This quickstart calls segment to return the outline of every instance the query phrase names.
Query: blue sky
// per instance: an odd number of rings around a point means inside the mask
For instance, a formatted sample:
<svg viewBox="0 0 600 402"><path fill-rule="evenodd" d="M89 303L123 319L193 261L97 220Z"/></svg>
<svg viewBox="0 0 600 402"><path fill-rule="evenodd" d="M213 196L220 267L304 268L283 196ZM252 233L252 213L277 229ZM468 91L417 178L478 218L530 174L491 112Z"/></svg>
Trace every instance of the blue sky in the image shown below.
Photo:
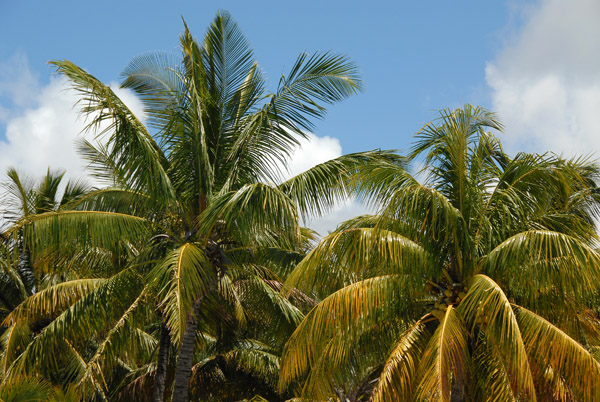
<svg viewBox="0 0 600 402"><path fill-rule="evenodd" d="M34 7L24 2L7 2L0 10L0 60L10 60L17 52L27 57L29 67L43 84L48 82L51 69L45 62L54 59L68 59L82 66L105 82L116 81L129 60L139 53L155 50L178 51L178 37L182 30L181 15L185 18L195 36L202 37L208 24L220 8L230 11L253 45L259 62L273 83L289 68L298 54L303 51L332 50L349 55L361 68L366 89L358 96L332 108L328 118L316 126L315 134L339 137L346 152L375 148L405 148L414 132L434 115L431 111L470 102L489 106L489 97L485 89L485 65L501 47L503 31L509 20L509 10L503 1L342 2L338 1L317 1L295 2L275 1L253 2L202 1L96 2L66 1L56 2L38 1ZM4 97L3 104L11 102Z"/></svg>
<svg viewBox="0 0 600 402"><path fill-rule="evenodd" d="M65 0L56 2L0 0L0 172L11 164L38 176L49 165L79 176L83 170L72 146L83 124L71 106L76 99L46 63L52 59L69 59L116 88L120 73L131 58L146 51L163 50L177 53L183 15L196 38L201 38L217 10L228 10L236 19L255 49L256 58L273 84L290 68L300 51L330 50L349 55L360 67L365 85L364 92L332 108L325 120L317 123L313 138L294 156L292 170L296 172L338 154L377 148L406 150L414 134L422 125L436 116L436 110L469 102L496 111L507 128L501 138L509 151L544 152L548 150L566 155L594 154L600 150L600 54L596 40L600 35L600 4L597 0L417 1L254 1L117 1L90 2ZM129 93L120 92L130 106L139 109L139 104ZM354 212L351 207L330 219L337 220Z"/></svg>

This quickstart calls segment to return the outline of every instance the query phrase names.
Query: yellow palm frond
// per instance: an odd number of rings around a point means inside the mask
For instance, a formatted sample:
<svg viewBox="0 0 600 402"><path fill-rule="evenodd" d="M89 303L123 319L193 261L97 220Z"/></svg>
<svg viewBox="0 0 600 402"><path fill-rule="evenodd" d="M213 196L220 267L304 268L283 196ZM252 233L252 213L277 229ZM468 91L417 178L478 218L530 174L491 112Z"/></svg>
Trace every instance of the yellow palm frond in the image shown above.
<svg viewBox="0 0 600 402"><path fill-rule="evenodd" d="M360 333L366 328L370 328L372 324L401 315L402 307L409 307L415 301L406 299L400 300L392 298L406 286L406 275L390 275L368 279L348 286L330 295L311 310L289 339L284 349L280 374L280 388L284 389L291 382L306 374L322 355L327 347L332 348L329 344L334 334L341 336L336 341L337 348L328 351L328 355L341 359L350 352L345 346L345 339L351 339L355 334Z"/></svg>
<svg viewBox="0 0 600 402"><path fill-rule="evenodd" d="M520 306L513 306L523 337L523 341L527 348L529 356L534 360L543 372L546 379L555 390L567 387L581 401L590 402L600 400L600 363L581 345L564 332L536 314ZM560 382L564 382L564 386Z"/></svg>
<svg viewBox="0 0 600 402"><path fill-rule="evenodd" d="M526 395L530 398L535 399L535 390L527 353L515 314L509 302L501 288L490 278L480 274L472 278L467 295L458 308L470 326L476 326L485 334L485 338L491 347L497 348L499 357L502 361L507 372L511 387L515 395Z"/></svg>
<svg viewBox="0 0 600 402"><path fill-rule="evenodd" d="M384 365L383 369L373 393L371 400L373 402L384 402L409 401L414 392L415 378L420 359L429 334L426 328L425 321L433 318L429 315L426 315L404 332Z"/></svg>
<svg viewBox="0 0 600 402"><path fill-rule="evenodd" d="M48 317L53 318L56 314L61 312L105 282L107 279L81 279L59 283L42 290L34 294L25 300L12 311L3 321L1 325L9 325L14 322L30 322L42 317Z"/></svg>
<svg viewBox="0 0 600 402"><path fill-rule="evenodd" d="M450 305L424 350L418 369L420 381L415 395L422 400L432 400L450 402L453 381L457 383L459 387L463 386L468 356L467 333L460 314Z"/></svg>
<svg viewBox="0 0 600 402"><path fill-rule="evenodd" d="M321 295L325 295L358 281L381 275L402 274L415 273L414 278L419 278L432 272L434 266L430 255L423 247L402 235L389 231L376 228L351 228L338 232L334 232L327 236L298 264L285 283L288 289L297 288L306 292L312 292L317 286Z"/></svg>

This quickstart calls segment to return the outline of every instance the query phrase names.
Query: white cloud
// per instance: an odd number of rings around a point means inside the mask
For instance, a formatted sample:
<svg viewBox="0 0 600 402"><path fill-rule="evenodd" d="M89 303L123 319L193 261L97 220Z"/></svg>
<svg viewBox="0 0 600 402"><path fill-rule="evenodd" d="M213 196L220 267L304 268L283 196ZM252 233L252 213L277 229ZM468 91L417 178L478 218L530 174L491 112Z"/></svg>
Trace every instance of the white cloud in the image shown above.
<svg viewBox="0 0 600 402"><path fill-rule="evenodd" d="M7 97L12 107L4 107L0 112L0 117L6 128L6 138L0 141L0 175L11 165L33 177L41 177L48 167L66 170L68 177L85 177L84 161L76 154L75 143L85 125L85 119L80 116L75 105L78 98L74 91L69 89L67 80L53 75L47 85L40 85L35 75L30 72L25 56L17 55L6 63L0 63L0 66L11 65L0 77L0 95ZM117 83L112 83L111 87L136 114L143 117L141 103L131 91L119 89ZM91 138L92 134L85 134L86 138Z"/></svg>
<svg viewBox="0 0 600 402"><path fill-rule="evenodd" d="M492 90L493 110L497 112L506 127L504 141L510 152L522 150L540 152L550 150L566 156L600 151L600 121L597 117L600 106L600 54L597 43L600 32L600 2L593 0L543 0L528 8L522 27L495 60L486 66L486 79Z"/></svg>
<svg viewBox="0 0 600 402"><path fill-rule="evenodd" d="M30 106L34 101L38 87L38 77L29 69L26 55L22 52L18 52L5 61L0 61L0 96L8 98L13 105L21 108ZM4 108L5 113L0 115L0 120L4 120L8 115L8 110Z"/></svg>
<svg viewBox="0 0 600 402"><path fill-rule="evenodd" d="M316 165L338 157L342 155L342 148L338 139L331 137L319 137L311 133L307 133L307 138L300 140L300 146L295 149L288 166L288 171L285 177L287 179L305 171Z"/></svg>
<svg viewBox="0 0 600 402"><path fill-rule="evenodd" d="M342 146L337 138L329 137L319 137L311 133L307 133L308 138L300 141L300 147L296 149L291 158L288 171L284 178L287 179L305 171L316 165L338 157L342 155ZM334 208L331 212L320 218L305 222L306 225L322 235L326 235L330 231L334 230L339 223L350 218L367 213L366 209L358 203L349 200Z"/></svg>

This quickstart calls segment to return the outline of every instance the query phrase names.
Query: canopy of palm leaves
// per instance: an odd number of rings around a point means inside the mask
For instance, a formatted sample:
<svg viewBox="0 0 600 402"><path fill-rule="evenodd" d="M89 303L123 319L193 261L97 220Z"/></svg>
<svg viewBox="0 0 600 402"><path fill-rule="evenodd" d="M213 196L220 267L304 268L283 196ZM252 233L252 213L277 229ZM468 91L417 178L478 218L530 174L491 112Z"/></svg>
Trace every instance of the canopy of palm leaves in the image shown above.
<svg viewBox="0 0 600 402"><path fill-rule="evenodd" d="M563 159L552 154L536 155L521 153L509 158L490 129L502 130L494 114L468 105L460 109L442 111L438 120L426 125L417 135L408 159L424 166L417 176L411 175L403 165L394 163L361 169L355 186L365 200L380 208L377 216L362 216L345 222L316 246L288 277L287 287L299 289L323 300L308 314L287 343L281 366L280 389L291 389L309 399L320 400L350 394L376 401L600 401L600 364L589 352L598 346L600 323L595 310L600 282L600 256L596 251L598 241L594 223L598 216L597 165L586 159ZM362 386L362 394L351 394Z"/></svg>

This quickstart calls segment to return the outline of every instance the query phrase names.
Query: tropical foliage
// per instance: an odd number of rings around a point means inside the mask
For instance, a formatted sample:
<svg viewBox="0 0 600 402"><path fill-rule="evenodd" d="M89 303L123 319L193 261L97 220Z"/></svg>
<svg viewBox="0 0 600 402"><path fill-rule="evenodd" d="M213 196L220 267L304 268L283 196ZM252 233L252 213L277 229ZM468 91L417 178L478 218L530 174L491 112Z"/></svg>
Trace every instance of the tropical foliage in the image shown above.
<svg viewBox="0 0 600 402"><path fill-rule="evenodd" d="M596 313L600 268L595 221L598 216L597 166L586 159L563 159L552 154L541 155L523 154L509 157L489 129L502 129L494 114L468 105L461 109L442 111L439 119L425 126L418 134L406 161L420 161L424 168L413 177L402 164L361 168L356 187L365 200L380 207L377 216L362 216L344 223L316 246L288 277L287 285L324 298L301 323L287 343L282 362L280 389L292 387L309 399L323 400L350 392L348 388L375 377L363 395L375 401L445 401L600 400L600 365L591 352L598 347L600 323Z"/></svg>
<svg viewBox="0 0 600 402"><path fill-rule="evenodd" d="M552 154L508 156L493 132L503 129L492 112L470 106L441 112L440 118L421 129L408 156L380 150L344 155L286 179L289 157L327 108L361 90L357 67L346 57L327 52L300 55L272 92L240 28L227 13L218 13L201 41L194 39L185 23L178 58L165 53L149 53L134 58L123 72L122 87L134 92L145 106L137 115L110 87L68 60L52 62L79 95L79 108L95 138L79 141L79 151L88 162L96 187L79 182L62 183L64 173L48 171L39 183L9 169L4 189L0 255L0 401L301 401L600 401L598 293L600 285L600 258L595 223L600 214L599 166L585 158L565 159ZM378 213L351 219L323 238L300 224L302 218L319 217L350 196L357 197Z"/></svg>

